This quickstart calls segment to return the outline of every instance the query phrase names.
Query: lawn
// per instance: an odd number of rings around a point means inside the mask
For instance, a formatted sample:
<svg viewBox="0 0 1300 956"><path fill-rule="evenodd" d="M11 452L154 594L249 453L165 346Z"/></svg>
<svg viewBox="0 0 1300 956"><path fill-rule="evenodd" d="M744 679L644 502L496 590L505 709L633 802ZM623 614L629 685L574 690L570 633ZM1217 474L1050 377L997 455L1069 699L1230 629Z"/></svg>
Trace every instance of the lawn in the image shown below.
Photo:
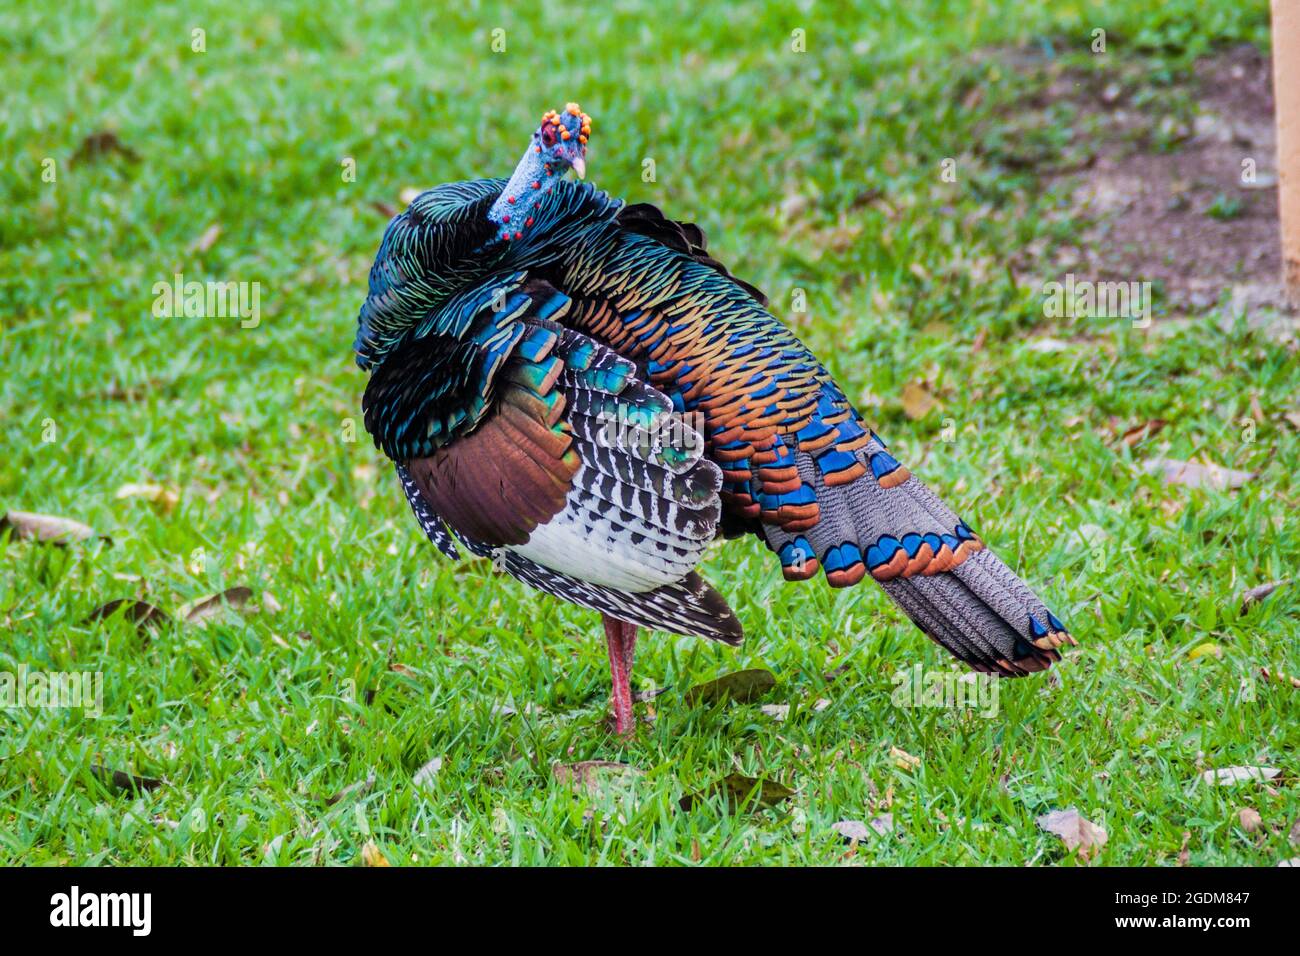
<svg viewBox="0 0 1300 956"><path fill-rule="evenodd" d="M1125 319L1047 318L1042 290L1056 250L1083 234L1065 185L1042 172L1066 160L1085 131L1068 109L1030 109L1052 79L1027 58L1085 77L1121 76L1154 115L1194 115L1184 82L1195 60L1229 43L1268 44L1266 2L1071 4L874 0L840 15L814 3L685 7L629 0L613 6L370 4L203 4L201 13L127 3L17 3L0 12L0 324L0 508L74 518L106 537L58 547L0 532L0 672L102 672L103 713L30 707L0 710L0 862L119 864L1080 864L1036 818L1071 807L1109 834L1093 863L1270 865L1299 854L1288 834L1300 815L1298 690L1282 674L1300 673L1300 586L1283 587L1242 613L1243 593L1300 567L1296 342L1219 307L1188 314L1157 307L1149 329ZM428 545L359 417L364 378L350 351L367 272L387 218L415 191L448 180L509 173L540 113L571 99L596 118L587 179L613 193L701 223L718 258L768 293L904 462L934 485L1071 626L1080 643L1051 674L999 684L995 712L895 705L895 675L919 662L930 673L957 672L877 589L784 584L775 560L755 540L720 544L702 569L734 606L749 636L741 650L655 633L640 642L640 689L668 688L639 711L652 720L627 744L605 730L608 672L597 615L536 594L479 561L451 564ZM155 283L186 279L260 283L260 319L155 317ZM234 586L251 589L249 601L200 622L139 627L122 613L87 620L105 602L129 597L172 611ZM769 669L777 685L754 703L687 702L686 689L741 668ZM1230 491L1163 482L1142 465L1160 458L1204 461L1253 475ZM699 795L733 772L793 790L773 807ZM576 787L553 767L602 759L642 770ZM1279 768L1275 779L1209 787L1203 771L1236 766ZM832 825L875 820L871 835L850 844ZM1106 54L1089 50L1094 28L1107 30Z"/></svg>

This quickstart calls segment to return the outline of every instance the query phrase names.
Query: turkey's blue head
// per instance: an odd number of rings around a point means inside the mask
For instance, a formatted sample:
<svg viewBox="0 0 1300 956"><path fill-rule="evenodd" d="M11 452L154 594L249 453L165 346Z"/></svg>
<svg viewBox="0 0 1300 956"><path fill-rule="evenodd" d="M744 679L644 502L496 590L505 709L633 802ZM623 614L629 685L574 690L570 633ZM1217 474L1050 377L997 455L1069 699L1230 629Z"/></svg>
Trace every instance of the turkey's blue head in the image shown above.
<svg viewBox="0 0 1300 956"><path fill-rule="evenodd" d="M543 116L541 125L533 135L532 148L545 165L562 171L571 167L579 178L585 177L585 164L586 146L591 130L591 118L581 110L577 103L567 103L563 112L549 111Z"/></svg>
<svg viewBox="0 0 1300 956"><path fill-rule="evenodd" d="M563 111L550 110L543 116L541 124L533 134L528 147L498 199L489 212L489 219L500 228L499 239L508 241L522 239L533 224L532 211L551 190L555 182L571 168L580 178L585 176L586 145L591 131L591 118L575 103L568 103Z"/></svg>

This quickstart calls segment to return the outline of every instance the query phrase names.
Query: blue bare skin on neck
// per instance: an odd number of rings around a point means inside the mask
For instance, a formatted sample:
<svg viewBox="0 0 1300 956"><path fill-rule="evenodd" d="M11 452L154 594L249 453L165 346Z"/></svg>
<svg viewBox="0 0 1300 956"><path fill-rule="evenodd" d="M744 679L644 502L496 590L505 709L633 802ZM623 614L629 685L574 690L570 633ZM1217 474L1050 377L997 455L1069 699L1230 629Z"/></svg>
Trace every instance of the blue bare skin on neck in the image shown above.
<svg viewBox="0 0 1300 956"><path fill-rule="evenodd" d="M540 127L533 133L528 147L502 192L488 212L488 220L499 228L497 239L507 241L520 239L533 224L531 213L551 190L556 180L572 168L580 178L585 174L586 145L591 127L591 118L575 103L568 103L563 112L551 110L544 115Z"/></svg>
<svg viewBox="0 0 1300 956"><path fill-rule="evenodd" d="M530 144L500 196L490 209L488 215L489 220L501 227L501 238L510 238L530 226L529 217L531 211L566 169L545 162L542 155L536 152L534 146Z"/></svg>

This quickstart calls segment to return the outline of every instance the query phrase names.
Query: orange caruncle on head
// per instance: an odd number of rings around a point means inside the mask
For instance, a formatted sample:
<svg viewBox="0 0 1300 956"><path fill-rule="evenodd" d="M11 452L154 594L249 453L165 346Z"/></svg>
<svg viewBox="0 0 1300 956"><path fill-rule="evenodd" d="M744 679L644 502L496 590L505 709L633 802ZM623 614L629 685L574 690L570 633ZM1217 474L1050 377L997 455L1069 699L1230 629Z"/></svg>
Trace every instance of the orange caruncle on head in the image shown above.
<svg viewBox="0 0 1300 956"><path fill-rule="evenodd" d="M591 133L591 118L581 110L577 103L570 102L562 111L549 110L542 118L541 124L533 137L533 149L544 162L558 169L573 168L580 179L585 175L586 145Z"/></svg>
<svg viewBox="0 0 1300 956"><path fill-rule="evenodd" d="M498 199L489 212L489 219L500 227L498 238L503 241L517 241L524 237L534 222L532 211L549 195L559 179L571 168L579 178L585 177L585 160L587 143L591 133L591 118L575 103L568 103L563 111L549 110L542 118L541 124L532 135L529 146Z"/></svg>

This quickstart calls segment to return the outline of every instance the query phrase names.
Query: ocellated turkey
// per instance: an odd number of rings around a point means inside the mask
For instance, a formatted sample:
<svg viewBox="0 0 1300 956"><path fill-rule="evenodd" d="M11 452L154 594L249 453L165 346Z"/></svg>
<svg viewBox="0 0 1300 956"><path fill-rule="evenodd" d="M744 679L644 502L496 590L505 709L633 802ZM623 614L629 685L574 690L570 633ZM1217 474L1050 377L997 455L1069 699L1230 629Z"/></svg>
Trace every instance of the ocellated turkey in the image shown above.
<svg viewBox="0 0 1300 956"><path fill-rule="evenodd" d="M820 572L837 589L871 576L924 632L976 671L1015 677L1049 667L1072 636L1029 587L992 553L977 534L891 455L819 361L768 309L765 297L710 256L700 228L668 219L654 205L626 204L564 174L583 176L591 119L572 103L545 115L511 177L448 183L423 193L389 223L372 268L354 345L357 363L371 374L363 397L364 425L394 466L425 535L450 559L464 548L535 588L602 613L611 669L616 729L622 735L634 729L630 676L638 627L740 643L743 627L726 602L694 569L715 537L755 534L775 553L787 580L807 580Z"/></svg>

